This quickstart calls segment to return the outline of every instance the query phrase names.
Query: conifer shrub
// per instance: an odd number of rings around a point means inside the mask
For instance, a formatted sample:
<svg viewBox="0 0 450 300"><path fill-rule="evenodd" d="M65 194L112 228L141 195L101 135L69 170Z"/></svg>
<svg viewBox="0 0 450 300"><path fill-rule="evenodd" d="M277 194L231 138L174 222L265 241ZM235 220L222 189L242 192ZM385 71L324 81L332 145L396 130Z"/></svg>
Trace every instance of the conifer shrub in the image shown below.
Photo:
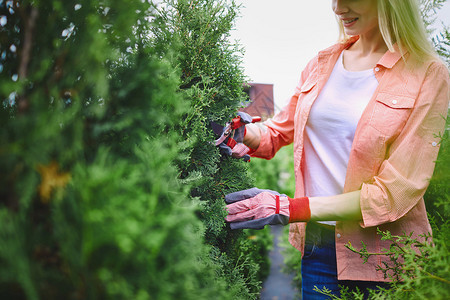
<svg viewBox="0 0 450 300"><path fill-rule="evenodd" d="M201 0L192 1L186 0L168 0L157 6L158 14L155 21L160 25L153 32L155 48L163 53L167 53L162 45L169 43L176 46L175 62L180 74L179 93L189 106L189 111L178 120L177 127L184 141L180 156L176 161L181 182L191 184L190 195L200 201L202 208L198 215L205 225L205 242L212 247L212 259L222 266L223 275L226 279L230 289L237 292L236 297L253 299L258 297L261 283L268 271L267 251L270 244L270 238L267 233L247 230L239 231L231 231L224 221L226 214L224 202L224 194L252 187L255 181L248 174L248 164L238 159L221 156L214 144L216 137L209 126L212 121L223 125L236 115L239 108L247 105L248 97L244 90L246 79L241 66L241 48L237 43L230 40L230 32L240 9L234 1L222 0L217 1Z"/></svg>
<svg viewBox="0 0 450 300"><path fill-rule="evenodd" d="M213 28L209 33L217 39L204 41L206 47L190 64L183 65L195 52L178 55L184 44L176 38L147 1L0 1L0 12L0 245L0 299L256 299L259 287L258 266L265 244L248 233L230 233L224 225L223 194L249 186L246 166L241 162L221 157L211 142L215 137L206 127L208 120L225 121L243 100L241 93L242 75L231 77L239 70L233 51L223 39L230 27ZM200 19L213 12L207 10L198 15L189 9L188 2L179 1L187 14L179 22ZM221 14L233 10L221 2ZM210 59L214 63L211 74L207 64ZM203 57L210 50L217 56ZM219 9L214 4L203 9ZM190 76L185 68L194 67ZM192 34L199 28L192 26Z"/></svg>

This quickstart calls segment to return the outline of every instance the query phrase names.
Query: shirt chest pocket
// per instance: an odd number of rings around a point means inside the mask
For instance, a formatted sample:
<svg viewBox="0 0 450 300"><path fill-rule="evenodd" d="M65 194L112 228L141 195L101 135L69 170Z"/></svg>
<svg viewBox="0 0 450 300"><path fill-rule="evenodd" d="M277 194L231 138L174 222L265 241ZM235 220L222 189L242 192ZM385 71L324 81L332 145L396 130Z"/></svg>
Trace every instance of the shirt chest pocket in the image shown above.
<svg viewBox="0 0 450 300"><path fill-rule="evenodd" d="M313 87L317 84L317 79L315 78L311 78L313 79L308 79L300 88L300 92L303 93L307 93L311 91Z"/></svg>
<svg viewBox="0 0 450 300"><path fill-rule="evenodd" d="M297 89L297 92L299 97L299 101L300 105L298 105L298 108L303 111L303 113L307 114L307 112L312 104L317 95L317 79L315 78L308 78L308 79L301 87Z"/></svg>
<svg viewBox="0 0 450 300"><path fill-rule="evenodd" d="M399 95L383 93L379 93L376 97L376 101L374 106L369 124L388 138L396 136L401 132L410 114L415 102L415 99L403 95Z"/></svg>
<svg viewBox="0 0 450 300"><path fill-rule="evenodd" d="M298 103L296 107L295 116L295 121L298 122L307 117L308 113L316 94L315 87L317 84L317 80L314 78L308 78L308 80L296 89L296 93L298 96Z"/></svg>

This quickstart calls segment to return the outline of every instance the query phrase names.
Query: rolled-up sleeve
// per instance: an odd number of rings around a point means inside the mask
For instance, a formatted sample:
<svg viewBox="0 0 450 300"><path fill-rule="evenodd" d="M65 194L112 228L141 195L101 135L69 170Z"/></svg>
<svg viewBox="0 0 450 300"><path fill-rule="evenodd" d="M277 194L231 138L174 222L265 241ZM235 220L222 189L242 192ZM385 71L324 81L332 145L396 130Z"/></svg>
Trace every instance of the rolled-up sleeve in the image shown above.
<svg viewBox="0 0 450 300"><path fill-rule="evenodd" d="M396 221L409 212L423 198L433 173L440 146L440 136L445 132L445 121L449 105L449 72L444 65L437 63L430 66L424 79L420 91L410 115L399 135L388 148L386 158L381 165L377 174L370 183L362 183L360 201L363 219L360 225L364 227L370 227Z"/></svg>
<svg viewBox="0 0 450 300"><path fill-rule="evenodd" d="M289 104L273 118L265 122L263 128L261 128L261 137L260 144L256 151L251 156L267 159L271 159L281 147L292 143L294 135L294 118L293 114L295 113L296 105L298 98L298 93L291 97Z"/></svg>

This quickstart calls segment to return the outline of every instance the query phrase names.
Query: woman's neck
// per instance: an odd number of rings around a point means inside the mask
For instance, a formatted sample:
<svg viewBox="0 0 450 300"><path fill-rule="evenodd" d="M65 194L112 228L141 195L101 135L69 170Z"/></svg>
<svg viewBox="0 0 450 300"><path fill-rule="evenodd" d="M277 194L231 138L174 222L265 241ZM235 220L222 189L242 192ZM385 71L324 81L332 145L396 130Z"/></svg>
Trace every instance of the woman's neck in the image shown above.
<svg viewBox="0 0 450 300"><path fill-rule="evenodd" d="M382 37L380 32L378 30L378 34L374 34L370 35L366 34L360 36L358 40L347 49L344 52L343 56L343 60L344 68L349 71L360 71L369 69L373 68L385 53L388 49Z"/></svg>
<svg viewBox="0 0 450 300"><path fill-rule="evenodd" d="M356 52L359 56L363 57L381 53L385 53L388 49L388 48L379 30L374 31L370 32L363 35L360 35L358 40L351 46L347 50Z"/></svg>

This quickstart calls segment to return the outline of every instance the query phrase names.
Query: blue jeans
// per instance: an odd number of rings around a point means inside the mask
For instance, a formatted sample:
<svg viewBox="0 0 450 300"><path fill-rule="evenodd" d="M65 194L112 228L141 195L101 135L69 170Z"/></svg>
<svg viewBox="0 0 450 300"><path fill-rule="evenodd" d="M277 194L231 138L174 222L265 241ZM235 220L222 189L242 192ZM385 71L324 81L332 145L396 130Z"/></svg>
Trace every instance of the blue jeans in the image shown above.
<svg viewBox="0 0 450 300"><path fill-rule="evenodd" d="M325 288L331 291L335 295L340 297L340 285L348 287L351 291L358 287L367 296L370 289L376 289L378 285L387 288L388 284L381 282L353 281L338 281L337 276L336 255L334 230L327 229L310 221L307 226L305 252L302 261L302 266L301 270L302 276L302 299L307 300L314 299L330 299L330 298L318 292L314 291L314 285L321 290Z"/></svg>

